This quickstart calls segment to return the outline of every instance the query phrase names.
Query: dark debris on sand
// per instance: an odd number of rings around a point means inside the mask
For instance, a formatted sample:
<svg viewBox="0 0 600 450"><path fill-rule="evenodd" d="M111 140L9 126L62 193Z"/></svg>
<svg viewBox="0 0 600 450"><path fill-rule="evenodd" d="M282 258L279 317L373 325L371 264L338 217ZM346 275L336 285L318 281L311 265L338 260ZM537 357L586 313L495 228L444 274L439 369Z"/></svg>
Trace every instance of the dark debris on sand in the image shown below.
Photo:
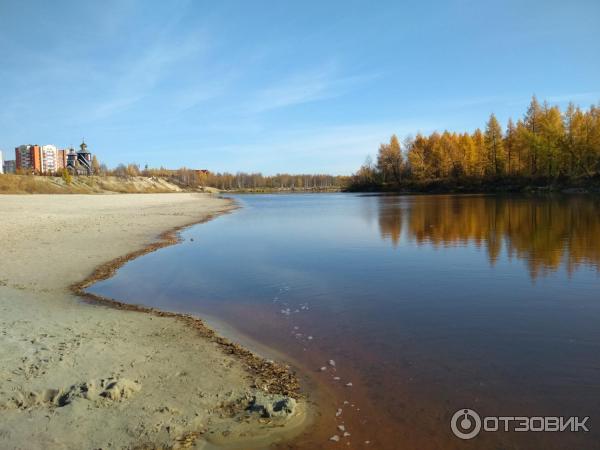
<svg viewBox="0 0 600 450"><path fill-rule="evenodd" d="M158 241L149 245L142 249L120 257L100 266L86 279L71 286L71 290L77 295L92 303L100 304L119 309L147 313L161 317L172 317L184 323L198 332L200 336L218 344L225 353L235 356L245 364L248 371L254 378L254 387L270 394L277 394L289 396L297 399L301 396L299 380L289 366L277 362L269 361L234 343L216 334L215 331L206 326L202 320L190 315L163 311L152 308L120 302L115 300L87 292L84 290L97 281L108 279L122 266L129 261L143 255L173 244L180 242L178 233L183 227L179 227L161 234ZM208 216L204 221L210 220L213 216Z"/></svg>

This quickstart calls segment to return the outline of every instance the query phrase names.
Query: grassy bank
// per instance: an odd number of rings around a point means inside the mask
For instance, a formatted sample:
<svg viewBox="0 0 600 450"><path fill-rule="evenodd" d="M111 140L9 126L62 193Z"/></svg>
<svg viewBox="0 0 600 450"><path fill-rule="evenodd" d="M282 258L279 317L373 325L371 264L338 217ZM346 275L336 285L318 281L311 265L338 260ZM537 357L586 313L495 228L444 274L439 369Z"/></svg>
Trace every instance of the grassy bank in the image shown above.
<svg viewBox="0 0 600 450"><path fill-rule="evenodd" d="M73 177L70 184L60 177L4 174L0 176L0 194L90 194L113 193L157 193L180 192L185 191L179 186L160 177L143 177L139 176L131 177L100 176L80 177Z"/></svg>

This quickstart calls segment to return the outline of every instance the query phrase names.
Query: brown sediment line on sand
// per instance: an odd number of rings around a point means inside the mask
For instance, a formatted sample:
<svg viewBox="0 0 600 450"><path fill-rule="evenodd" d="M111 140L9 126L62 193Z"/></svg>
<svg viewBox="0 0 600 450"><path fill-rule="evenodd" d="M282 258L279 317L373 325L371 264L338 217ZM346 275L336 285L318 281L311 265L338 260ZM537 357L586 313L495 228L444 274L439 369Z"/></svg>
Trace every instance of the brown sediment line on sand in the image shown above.
<svg viewBox="0 0 600 450"><path fill-rule="evenodd" d="M84 290L95 283L112 277L119 268L129 261L162 248L181 242L180 231L185 228L208 221L221 214L228 213L239 207L234 207L211 214L200 220L187 225L179 226L171 229L160 234L157 241L152 243L141 249L129 253L99 266L84 280L69 286L73 293L89 302L129 311L135 311L150 314L161 317L172 317L186 325L197 332L199 336L219 345L225 354L233 355L243 362L250 375L254 376L254 387L272 394L280 394L297 398L301 397L299 380L294 371L287 365L267 360L217 334L214 330L206 326L202 320L189 314L176 313L123 302L88 292Z"/></svg>

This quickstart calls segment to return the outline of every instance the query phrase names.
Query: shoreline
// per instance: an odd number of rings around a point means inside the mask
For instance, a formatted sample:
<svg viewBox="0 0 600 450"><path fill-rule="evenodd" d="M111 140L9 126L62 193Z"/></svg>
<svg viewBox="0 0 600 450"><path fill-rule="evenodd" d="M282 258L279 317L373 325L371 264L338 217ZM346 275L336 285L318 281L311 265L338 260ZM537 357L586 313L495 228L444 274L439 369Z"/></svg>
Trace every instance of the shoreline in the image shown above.
<svg viewBox="0 0 600 450"><path fill-rule="evenodd" d="M350 184L344 188L342 192L356 193L402 194L407 195L432 194L495 194L499 195L506 194L579 194L598 195L600 191L600 182L598 178L565 180L565 179L550 180L541 178L537 179L514 177L509 177L498 179L453 179L405 180L400 183L380 184Z"/></svg>
<svg viewBox="0 0 600 450"><path fill-rule="evenodd" d="M7 236L21 230L0 252L0 258L15 264L0 279L0 356L6 362L0 373L0 406L4 419L0 427L0 447L5 448L63 448L113 447L176 448L258 448L287 442L305 431L311 421L311 412L301 395L298 379L288 365L269 361L219 335L197 317L128 304L85 292L86 287L108 277L129 260L179 242L181 230L237 209L229 199L193 194L136 194L103 196L73 196L74 200L61 196L1 196L0 206L5 220L0 226ZM258 400L252 393L264 392L270 400L289 395L299 399L295 409L285 418L262 419L246 409ZM46 238L48 233L66 228L73 241L62 245ZM100 235L91 238L91 256L80 251L94 223ZM76 273L85 273L85 266L100 259L83 278ZM101 256L112 254L108 260Z"/></svg>
<svg viewBox="0 0 600 450"><path fill-rule="evenodd" d="M202 319L191 314L178 313L124 302L88 292L84 290L97 282L111 278L127 262L168 246L175 245L181 242L181 231L192 226L208 222L222 215L231 213L240 208L239 204L227 209L210 214L198 221L184 225L177 226L160 234L155 242L149 244L145 247L114 259L100 265L85 279L70 286L71 291L83 300L122 310L140 312L157 316L174 318L197 332L200 337L207 339L219 345L224 352L234 355L244 362L253 375L261 376L263 382L260 388L271 394L278 394L297 398L301 397L299 381L295 374L286 366L280 363L271 362L222 336L206 325Z"/></svg>

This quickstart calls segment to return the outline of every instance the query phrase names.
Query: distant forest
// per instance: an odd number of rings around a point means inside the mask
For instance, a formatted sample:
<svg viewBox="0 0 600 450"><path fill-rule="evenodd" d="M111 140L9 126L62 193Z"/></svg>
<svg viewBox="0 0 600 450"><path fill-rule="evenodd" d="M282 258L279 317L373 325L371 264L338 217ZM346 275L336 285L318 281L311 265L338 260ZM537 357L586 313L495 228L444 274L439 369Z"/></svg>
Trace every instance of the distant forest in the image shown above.
<svg viewBox="0 0 600 450"><path fill-rule="evenodd" d="M222 190L259 191L281 190L320 191L338 190L343 187L348 183L348 177L328 175L324 174L278 174L270 176L263 175L260 173L249 173L239 172L234 174L228 173L213 173L203 174L198 177L197 182L202 185L216 188Z"/></svg>
<svg viewBox="0 0 600 450"><path fill-rule="evenodd" d="M174 170L163 168L147 168L142 169L136 164L122 164L113 169L103 169L98 172L99 175L111 175L123 178L135 176L158 177L167 179L179 185L189 188L211 187L227 191L254 191L258 192L273 191L325 191L340 190L348 184L349 176L338 176L323 174L288 174L264 175L260 173L248 173L244 172L230 173L215 173L207 171L184 168Z"/></svg>
<svg viewBox="0 0 600 450"><path fill-rule="evenodd" d="M534 95L524 116L515 123L510 118L504 130L494 114L490 115L484 130L476 129L473 133L435 132L427 136L422 134L406 138L401 144L396 135L392 136L389 143L381 144L375 163L369 158L351 178L349 188L353 190L392 190L405 187L436 185L450 186L463 184L488 185L513 183L520 186L525 183L550 184L555 182L567 184L573 180L588 182L593 178L600 178L600 106L591 106L586 112L571 103L563 113L557 106L549 106L547 102L540 104Z"/></svg>

